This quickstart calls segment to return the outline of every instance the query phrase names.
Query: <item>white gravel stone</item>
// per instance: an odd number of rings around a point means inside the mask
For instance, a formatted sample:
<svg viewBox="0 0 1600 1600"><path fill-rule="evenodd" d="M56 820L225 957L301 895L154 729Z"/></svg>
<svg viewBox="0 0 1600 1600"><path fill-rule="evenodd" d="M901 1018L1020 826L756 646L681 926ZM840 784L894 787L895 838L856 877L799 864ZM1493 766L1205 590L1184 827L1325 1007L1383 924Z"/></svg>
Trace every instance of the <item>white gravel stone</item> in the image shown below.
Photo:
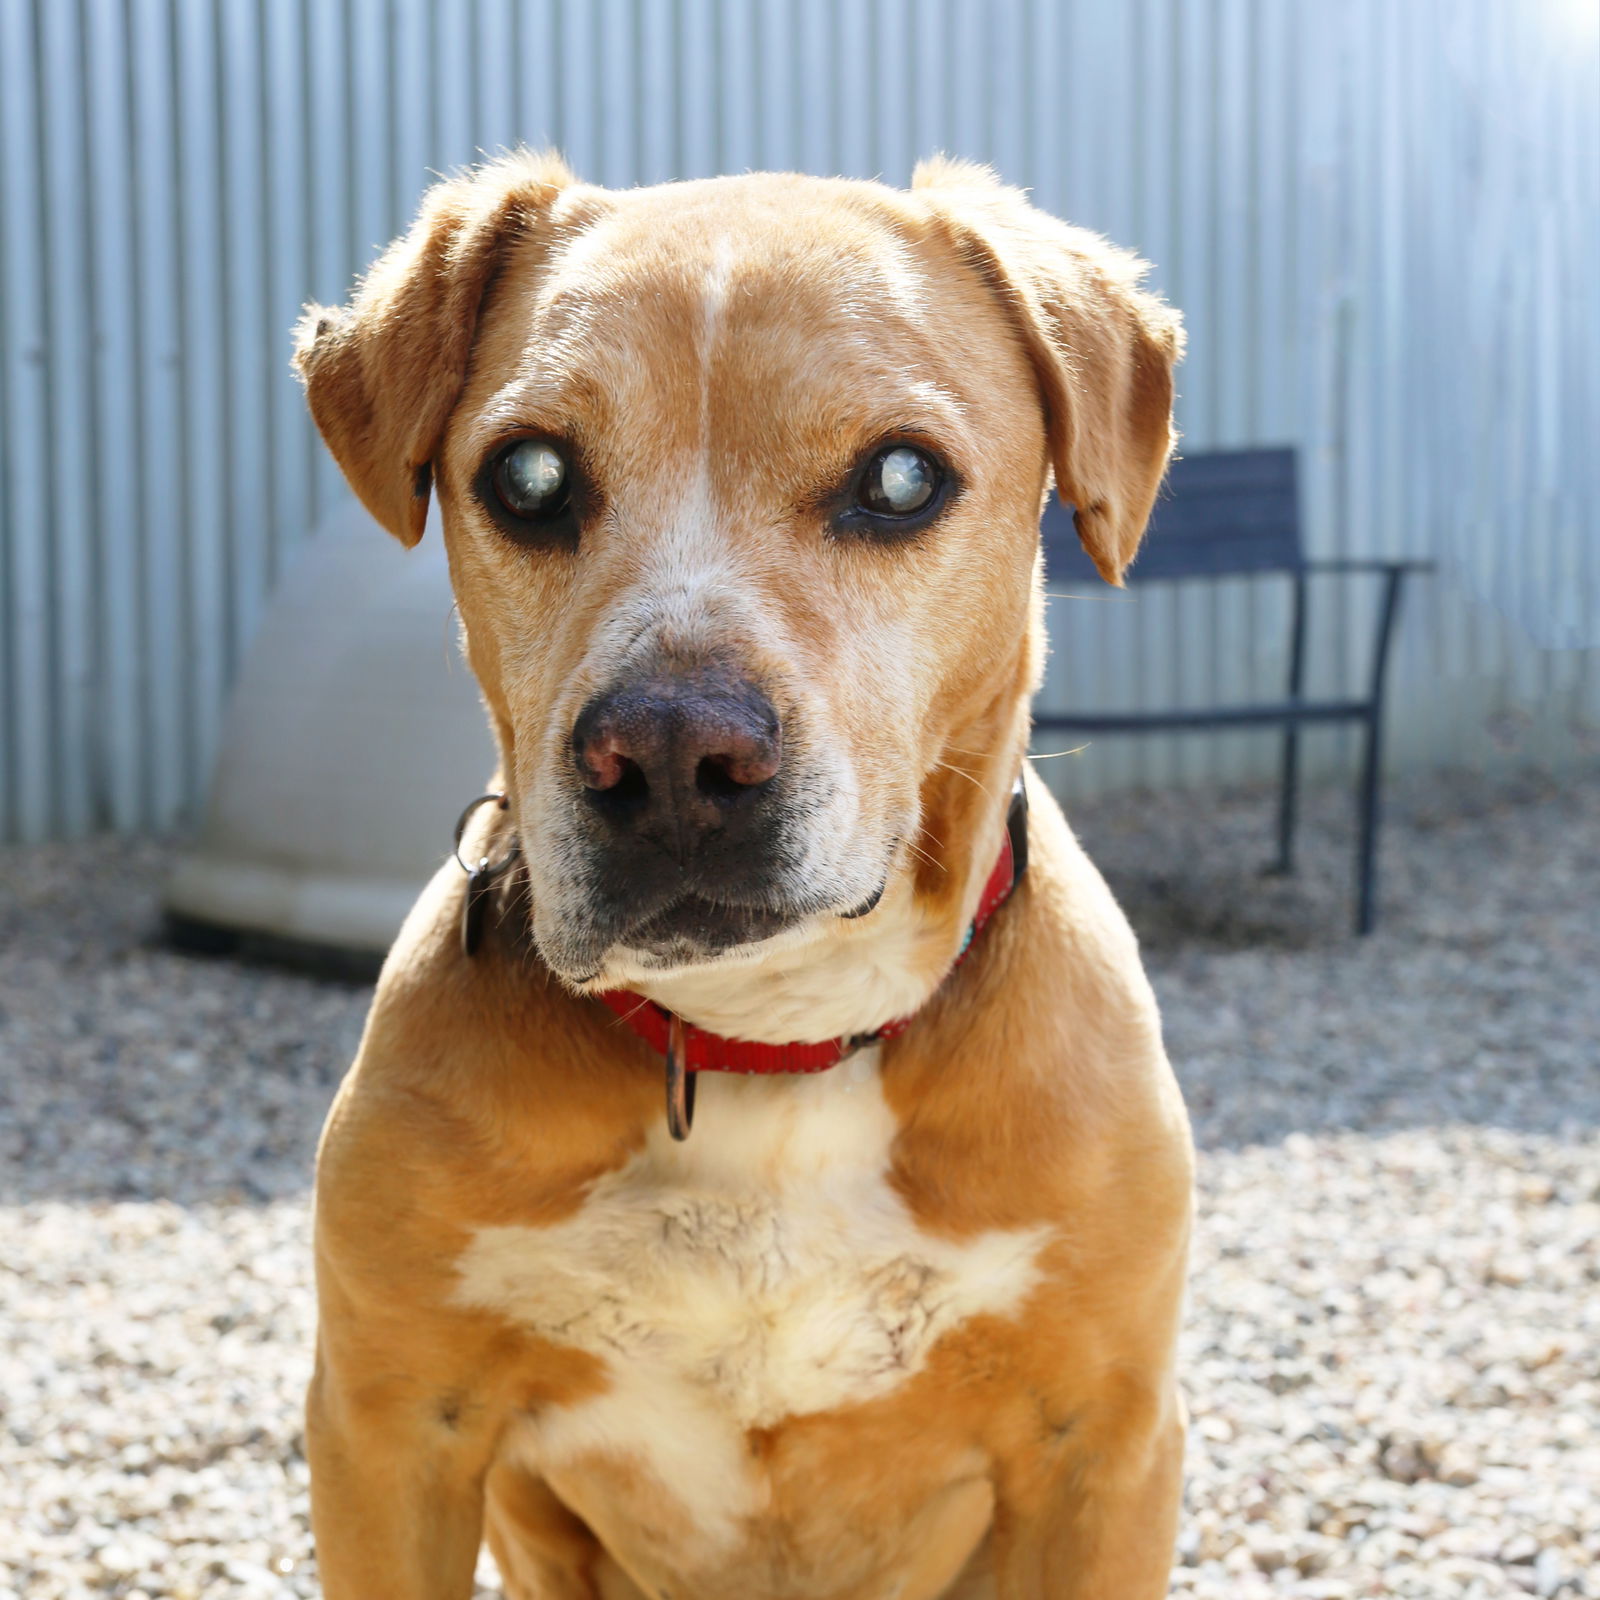
<svg viewBox="0 0 1600 1600"><path fill-rule="evenodd" d="M1385 845L1385 922L1370 941L1347 937L1348 824L1342 796L1313 796L1300 877L1261 881L1272 811L1267 796L1173 793L1075 808L1074 820L1140 927L1200 1145L1200 1224L1183 1361L1193 1417L1186 1517L1172 1593L1192 1600L1600 1597L1600 785L1496 788L1465 780L1399 791ZM313 1327L306 1193L317 1126L359 1034L367 990L170 953L155 944L155 900L169 854L156 844L100 842L0 853L0 1528L0 1600L280 1600L316 1594L299 1415Z"/></svg>

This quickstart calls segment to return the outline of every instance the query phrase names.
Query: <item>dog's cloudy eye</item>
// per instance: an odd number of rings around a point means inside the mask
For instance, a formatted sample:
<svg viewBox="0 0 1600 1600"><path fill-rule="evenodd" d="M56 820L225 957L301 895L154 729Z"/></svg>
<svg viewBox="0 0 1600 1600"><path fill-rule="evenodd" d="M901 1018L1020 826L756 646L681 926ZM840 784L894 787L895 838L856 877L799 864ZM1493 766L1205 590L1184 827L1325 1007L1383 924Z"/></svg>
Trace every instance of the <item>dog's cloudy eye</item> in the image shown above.
<svg viewBox="0 0 1600 1600"><path fill-rule="evenodd" d="M545 520L559 515L566 509L569 499L568 469L562 455L551 444L536 440L520 440L505 448L495 459L491 474L492 487L501 505L514 517L527 520Z"/></svg>
<svg viewBox="0 0 1600 1600"><path fill-rule="evenodd" d="M861 508L877 516L902 517L910 516L927 508L938 491L942 478L941 468L930 456L910 446L899 445L880 451L869 463L859 485L858 503Z"/></svg>

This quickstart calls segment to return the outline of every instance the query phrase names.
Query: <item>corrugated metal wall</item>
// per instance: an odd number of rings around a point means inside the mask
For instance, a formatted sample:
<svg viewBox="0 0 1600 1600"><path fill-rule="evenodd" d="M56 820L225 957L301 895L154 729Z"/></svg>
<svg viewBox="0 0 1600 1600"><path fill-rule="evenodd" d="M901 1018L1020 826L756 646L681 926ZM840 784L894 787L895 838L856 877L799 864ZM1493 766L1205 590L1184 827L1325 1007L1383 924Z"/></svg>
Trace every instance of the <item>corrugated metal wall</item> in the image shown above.
<svg viewBox="0 0 1600 1600"><path fill-rule="evenodd" d="M1481 760L1496 740L1536 759L1558 759L1600 700L1595 652L1537 647L1599 643L1600 302L1594 289L1600 207L1600 49L1590 0L563 0L0 0L0 835L28 837L181 823L202 793L229 681L285 557L340 488L287 369L287 331L305 298L333 299L410 214L426 175L514 142L559 144L583 175L612 185L770 166L905 179L916 157L937 148L989 160L1048 207L1143 250L1190 323L1181 417L1190 447L1290 440L1303 447L1310 535L1319 552L1435 552L1450 570L1411 611L1395 689L1397 760ZM1055 601L1050 695L1107 706L1230 695L1281 669L1281 596L1227 583L1209 591ZM1271 759L1271 741L1235 736L1099 744L1051 773L1074 789L1250 774ZM1358 594L1330 594L1318 613L1318 671L1354 671L1371 608Z"/></svg>

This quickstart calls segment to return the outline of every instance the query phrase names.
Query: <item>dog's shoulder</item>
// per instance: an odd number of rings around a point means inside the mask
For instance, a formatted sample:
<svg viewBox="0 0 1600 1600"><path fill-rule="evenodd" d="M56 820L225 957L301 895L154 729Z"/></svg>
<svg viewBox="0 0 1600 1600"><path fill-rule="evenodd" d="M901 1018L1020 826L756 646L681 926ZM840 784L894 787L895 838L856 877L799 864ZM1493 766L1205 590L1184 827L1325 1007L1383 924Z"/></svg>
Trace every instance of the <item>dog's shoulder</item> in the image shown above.
<svg viewBox="0 0 1600 1600"><path fill-rule="evenodd" d="M388 1234L444 1217L454 1226L504 1215L551 1219L575 1209L587 1184L624 1162L659 1109L659 1083L616 1047L614 1019L598 1005L568 993L506 925L470 958L461 947L460 929L465 880L454 862L446 862L423 890L386 960L357 1056L335 1100L319 1150L317 1179L319 1232L380 1223ZM516 908L504 904L494 913L508 922Z"/></svg>
<svg viewBox="0 0 1600 1600"><path fill-rule="evenodd" d="M885 1086L902 1127L896 1158L902 1187L929 1223L960 1229L980 1218L991 1226L1015 1227L1119 1208L1121 1194L1143 1190L1153 1231L1160 1232L1158 1212L1180 1231L1186 1226L1193 1157L1179 1090L1164 1048L1157 1001L1141 964L1136 936L1101 876L1077 841L1052 798L1035 787L1030 822L1030 864L1025 882L930 1007L927 1028L909 1031Z"/></svg>

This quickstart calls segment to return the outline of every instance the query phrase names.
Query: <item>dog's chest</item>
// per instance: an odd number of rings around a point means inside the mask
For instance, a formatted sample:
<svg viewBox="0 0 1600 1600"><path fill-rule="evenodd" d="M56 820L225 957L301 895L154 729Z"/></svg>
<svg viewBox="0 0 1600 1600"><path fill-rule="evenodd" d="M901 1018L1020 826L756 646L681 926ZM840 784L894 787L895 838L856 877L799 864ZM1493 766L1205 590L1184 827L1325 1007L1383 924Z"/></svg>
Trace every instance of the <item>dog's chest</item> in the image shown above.
<svg viewBox="0 0 1600 1600"><path fill-rule="evenodd" d="M595 1184L578 1213L552 1228L502 1227L482 1230L459 1261L459 1302L501 1313L561 1344L579 1347L604 1359L611 1386L602 1396L542 1414L525 1443L547 1472L591 1452L623 1453L682 1496L704 1491L708 1507L753 1510L743 1439L747 1430L885 1395L918 1371L941 1336L974 1314L1012 1311L1034 1283L1038 1232L991 1232L956 1244L921 1230L887 1179L895 1122L883 1099L872 1055L863 1055L827 1075L781 1080L707 1077L690 1141L675 1146L662 1130L626 1167Z"/></svg>

